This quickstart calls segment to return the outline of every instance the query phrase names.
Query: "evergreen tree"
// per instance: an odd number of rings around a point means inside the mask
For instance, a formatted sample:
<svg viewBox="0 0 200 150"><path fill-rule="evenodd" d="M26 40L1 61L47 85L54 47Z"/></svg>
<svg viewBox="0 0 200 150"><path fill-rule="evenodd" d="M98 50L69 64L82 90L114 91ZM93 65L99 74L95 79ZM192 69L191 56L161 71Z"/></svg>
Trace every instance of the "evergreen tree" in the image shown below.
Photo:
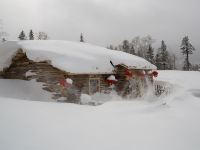
<svg viewBox="0 0 200 150"><path fill-rule="evenodd" d="M129 51L130 49L130 45L128 40L124 40L122 44L123 51L129 53L131 52Z"/></svg>
<svg viewBox="0 0 200 150"><path fill-rule="evenodd" d="M162 67L160 56L160 54L158 50L157 53L155 57L155 65L156 65L158 70L160 70Z"/></svg>
<svg viewBox="0 0 200 150"><path fill-rule="evenodd" d="M23 30L22 30L18 37L20 40L26 40L27 39L25 34Z"/></svg>
<svg viewBox="0 0 200 150"><path fill-rule="evenodd" d="M153 64L154 64L154 50L150 44L146 55L146 59Z"/></svg>
<svg viewBox="0 0 200 150"><path fill-rule="evenodd" d="M82 33L81 32L80 38L80 42L84 42L84 38Z"/></svg>
<svg viewBox="0 0 200 150"><path fill-rule="evenodd" d="M162 39L161 43L160 52L161 56L161 60L164 62L166 62L168 57L167 51L167 47L164 41Z"/></svg>
<svg viewBox="0 0 200 150"><path fill-rule="evenodd" d="M167 60L168 67L167 65L168 68L167 69L171 70L175 70L176 68L176 58L175 54L171 53L169 53L168 56L168 62Z"/></svg>
<svg viewBox="0 0 200 150"><path fill-rule="evenodd" d="M30 30L29 35L29 40L34 40L34 34L32 30Z"/></svg>
<svg viewBox="0 0 200 150"><path fill-rule="evenodd" d="M131 54L135 55L135 49L133 43L130 48L130 54Z"/></svg>
<svg viewBox="0 0 200 150"><path fill-rule="evenodd" d="M191 43L190 42L188 36L186 36L182 39L181 48L180 47L182 54L186 56L185 58L184 65L183 69L186 70L190 70L191 65L189 59L189 55L193 54L193 52L195 49Z"/></svg>
<svg viewBox="0 0 200 150"><path fill-rule="evenodd" d="M159 55L160 59L160 62L158 63L162 64L162 68L160 69L166 70L164 69L168 69L168 65L169 55L167 49L167 47L164 41L162 39L161 44L161 46L158 50Z"/></svg>

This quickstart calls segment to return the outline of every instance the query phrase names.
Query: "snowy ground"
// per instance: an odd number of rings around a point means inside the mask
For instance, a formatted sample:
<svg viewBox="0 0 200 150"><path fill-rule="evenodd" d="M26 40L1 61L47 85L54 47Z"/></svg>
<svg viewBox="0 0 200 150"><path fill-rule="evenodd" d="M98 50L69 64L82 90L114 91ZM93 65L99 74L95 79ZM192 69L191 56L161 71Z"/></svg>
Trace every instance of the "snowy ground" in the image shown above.
<svg viewBox="0 0 200 150"><path fill-rule="evenodd" d="M56 150L54 149L63 150L134 150L132 149L141 150L199 150L200 148L200 88L200 72L163 71L161 71L158 80L166 81L174 84L175 89L170 96L162 98L147 97L142 100L126 101L125 100L108 102L99 106L83 106L71 104L59 103L50 103L15 99L11 99L8 92L7 99L5 93L0 99L0 149L5 150ZM162 105L164 101L167 105ZM23 90L20 86L18 89Z"/></svg>
<svg viewBox="0 0 200 150"><path fill-rule="evenodd" d="M4 79L0 79L0 97L14 98L26 100L41 101L54 101L50 98L52 97L51 93L48 92L44 90L42 90L42 83L37 82L34 80L29 81L21 80L14 80Z"/></svg>

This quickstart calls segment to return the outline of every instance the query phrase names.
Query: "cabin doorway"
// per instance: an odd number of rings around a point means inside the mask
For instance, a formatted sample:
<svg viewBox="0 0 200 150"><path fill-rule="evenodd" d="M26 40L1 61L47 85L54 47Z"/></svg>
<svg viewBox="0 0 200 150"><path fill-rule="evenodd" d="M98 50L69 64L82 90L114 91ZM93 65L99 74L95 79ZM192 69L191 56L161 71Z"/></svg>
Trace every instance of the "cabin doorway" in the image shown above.
<svg viewBox="0 0 200 150"><path fill-rule="evenodd" d="M94 94L98 92L100 92L100 79L98 78L90 78L89 81L89 93L90 95Z"/></svg>

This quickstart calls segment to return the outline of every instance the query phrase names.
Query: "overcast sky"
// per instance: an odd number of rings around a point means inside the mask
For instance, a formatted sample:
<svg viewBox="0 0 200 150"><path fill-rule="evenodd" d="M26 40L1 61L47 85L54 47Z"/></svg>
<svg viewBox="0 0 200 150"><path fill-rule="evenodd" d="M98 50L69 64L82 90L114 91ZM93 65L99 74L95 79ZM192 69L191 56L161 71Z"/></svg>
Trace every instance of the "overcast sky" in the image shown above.
<svg viewBox="0 0 200 150"><path fill-rule="evenodd" d="M183 36L188 35L192 43L196 47L197 51L193 57L196 63L200 63L200 18L200 12L199 8L200 4L200 0L0 0L0 19L2 19L4 23L4 30L10 34L9 39L17 39L19 32L23 29L27 34L31 28L34 32L43 31L48 33L51 39L72 40L78 41L81 32L83 33L84 37L87 42L103 46L111 44L117 45L119 43L124 39L130 40L136 36L141 36L151 35L156 40L155 47L159 44L161 40L165 40L170 50L175 52L179 51L179 47Z"/></svg>

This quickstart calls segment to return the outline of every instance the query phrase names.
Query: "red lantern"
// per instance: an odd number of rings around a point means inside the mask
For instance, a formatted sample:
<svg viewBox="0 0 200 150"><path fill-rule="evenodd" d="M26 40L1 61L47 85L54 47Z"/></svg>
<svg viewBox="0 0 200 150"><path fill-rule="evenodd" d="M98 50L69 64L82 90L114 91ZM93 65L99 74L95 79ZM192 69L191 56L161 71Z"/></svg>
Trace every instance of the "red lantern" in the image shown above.
<svg viewBox="0 0 200 150"><path fill-rule="evenodd" d="M109 85L112 85L117 83L117 81L114 75L112 75L108 77L106 81Z"/></svg>
<svg viewBox="0 0 200 150"><path fill-rule="evenodd" d="M132 78L133 74L134 73L130 70L126 69L124 75L125 73L126 78L128 79Z"/></svg>
<svg viewBox="0 0 200 150"><path fill-rule="evenodd" d="M117 81L111 80L106 80L106 82L110 85L116 84Z"/></svg>

